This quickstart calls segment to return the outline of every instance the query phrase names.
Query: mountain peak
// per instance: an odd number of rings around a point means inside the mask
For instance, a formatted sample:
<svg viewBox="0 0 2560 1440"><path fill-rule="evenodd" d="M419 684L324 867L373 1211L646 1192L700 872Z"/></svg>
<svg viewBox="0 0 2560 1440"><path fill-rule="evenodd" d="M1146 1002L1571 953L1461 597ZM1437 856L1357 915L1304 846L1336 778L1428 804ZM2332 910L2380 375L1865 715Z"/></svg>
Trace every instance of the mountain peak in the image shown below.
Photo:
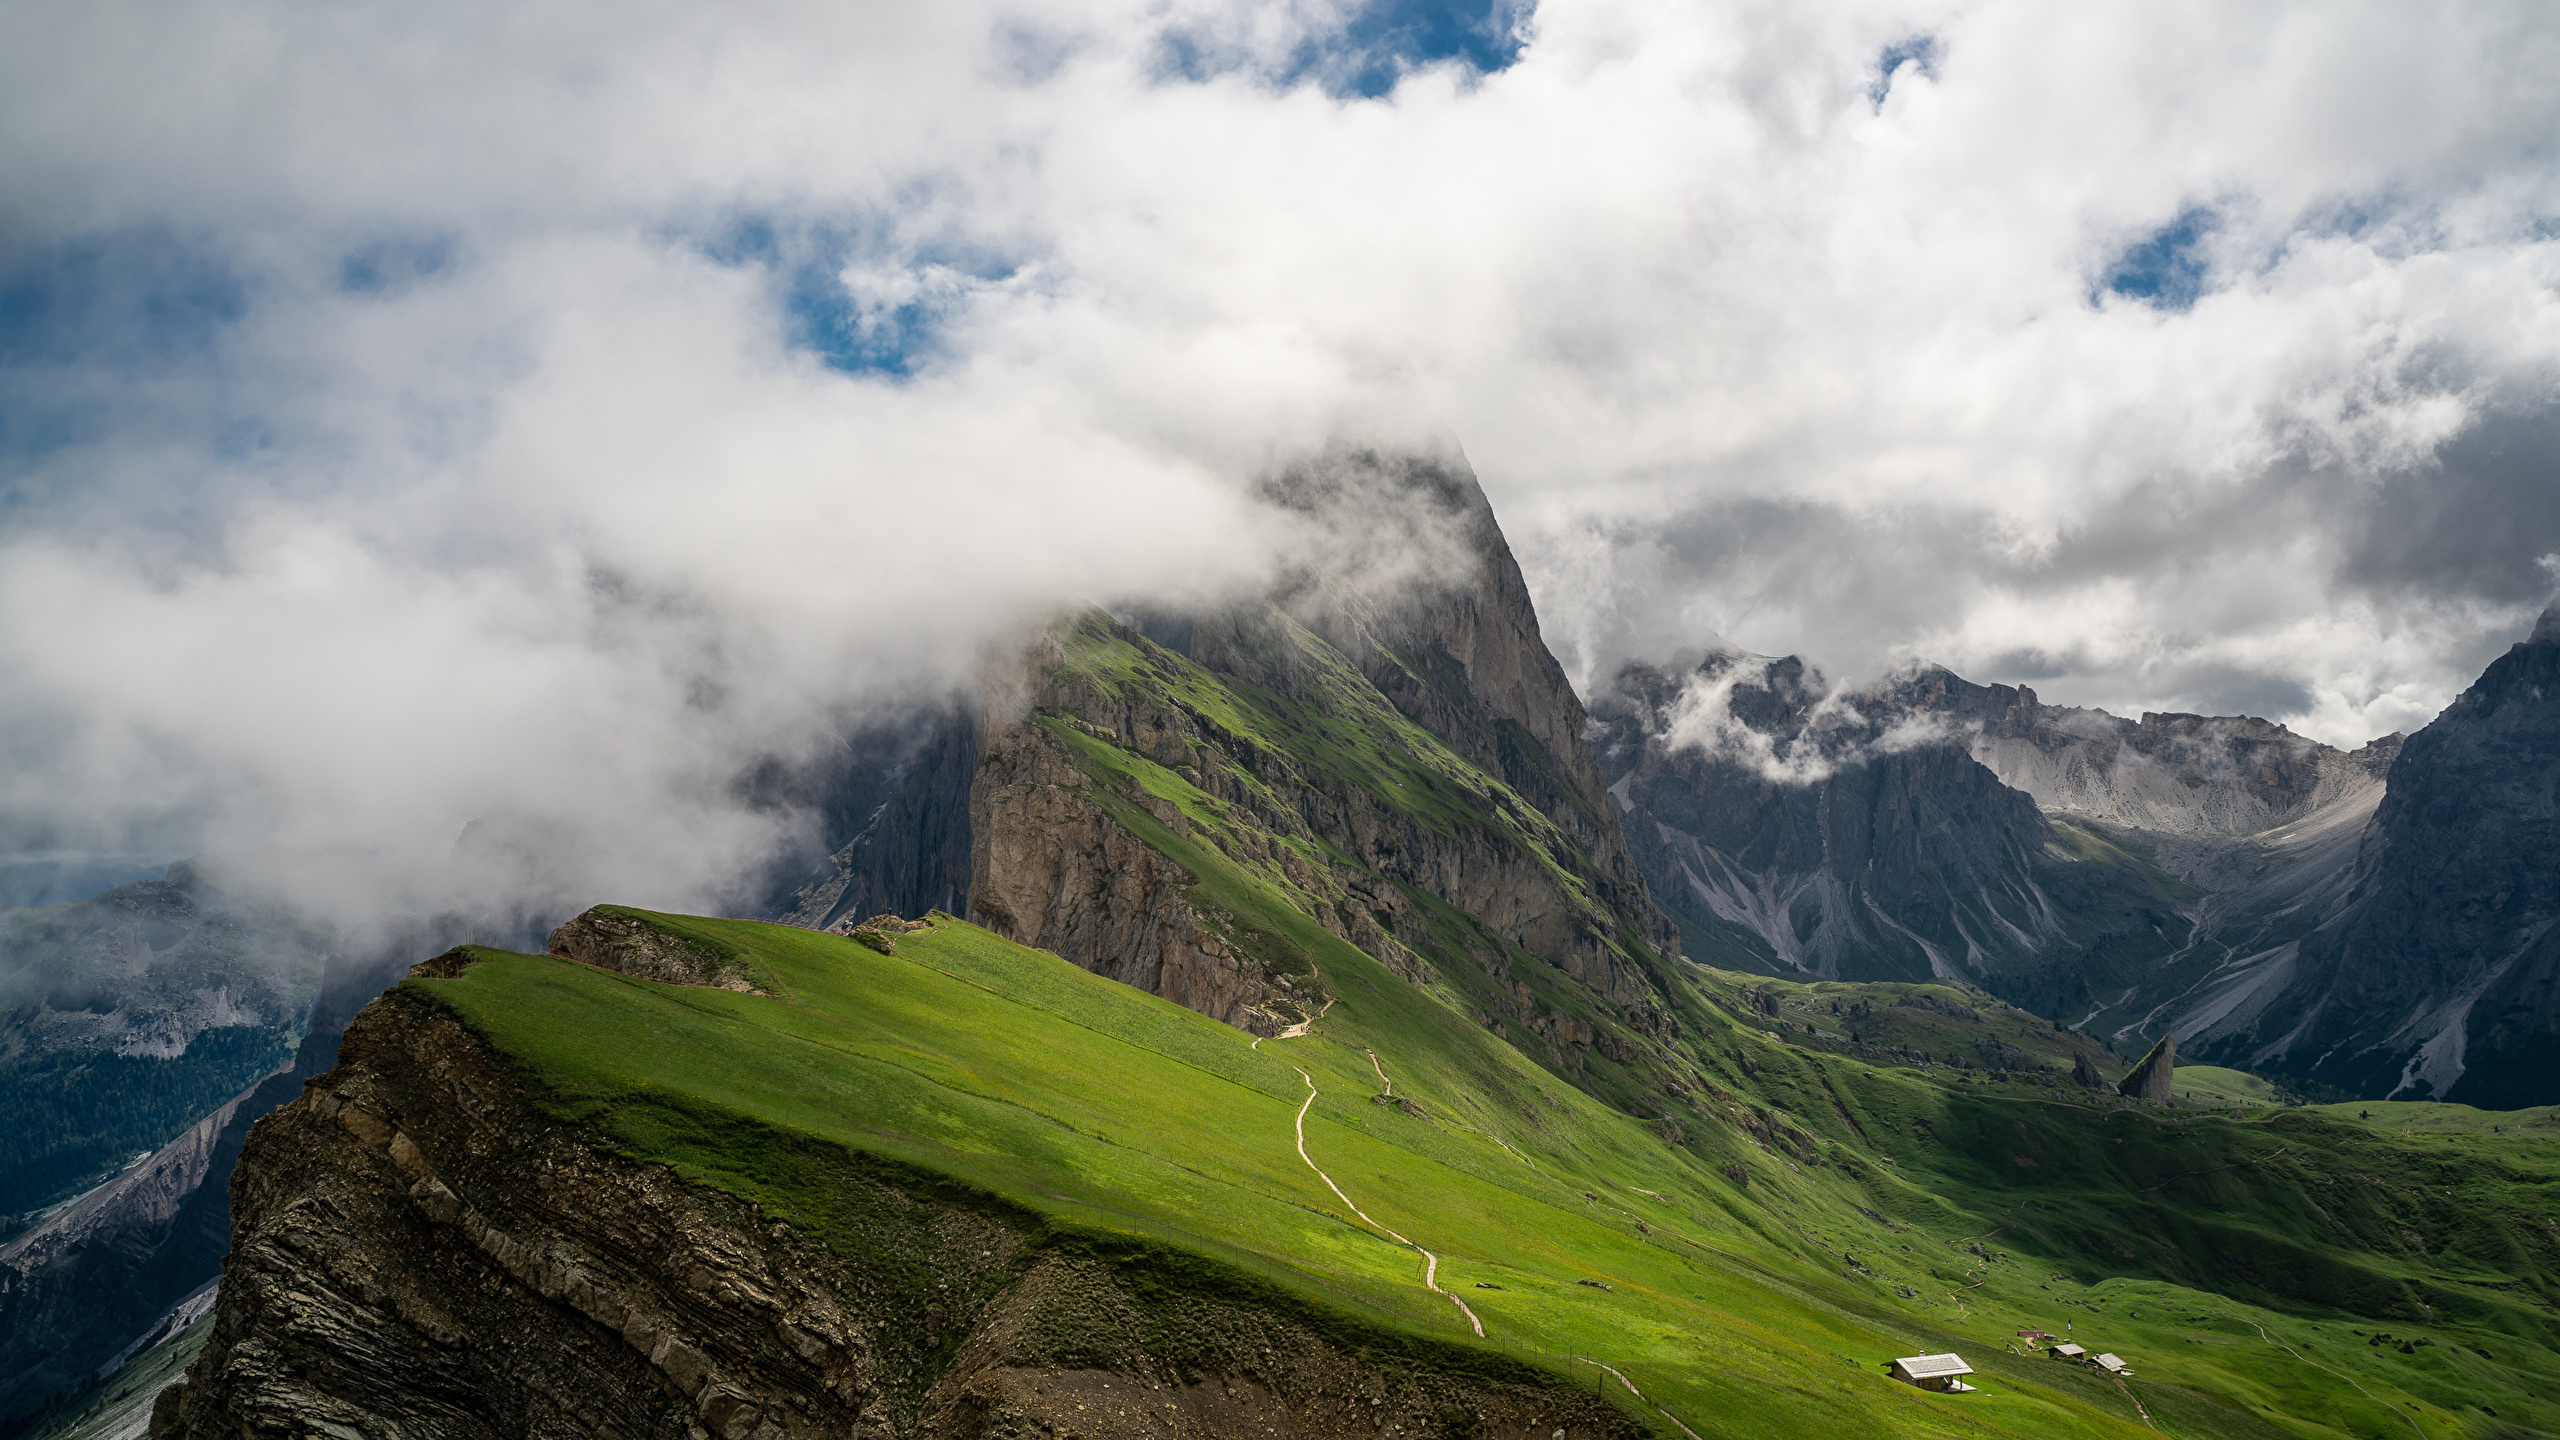
<svg viewBox="0 0 2560 1440"><path fill-rule="evenodd" d="M2560 600L2556 600L2542 611L2528 640L2527 644L2560 644Z"/></svg>

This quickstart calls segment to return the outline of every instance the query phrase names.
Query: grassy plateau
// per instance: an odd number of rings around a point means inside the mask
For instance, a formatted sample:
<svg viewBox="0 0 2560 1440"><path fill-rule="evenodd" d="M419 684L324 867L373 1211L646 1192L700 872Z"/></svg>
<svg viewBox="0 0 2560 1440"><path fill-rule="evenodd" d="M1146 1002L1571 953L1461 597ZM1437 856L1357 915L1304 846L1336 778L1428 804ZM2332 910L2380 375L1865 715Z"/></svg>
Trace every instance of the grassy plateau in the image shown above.
<svg viewBox="0 0 2560 1440"><path fill-rule="evenodd" d="M1285 931L1335 1000L1305 1035L1263 1041L946 916L884 955L846 938L750 922L662 916L657 924L743 951L776 982L773 997L648 982L553 958L490 952L455 979L406 982L464 1018L524 1075L545 1107L609 1145L828 1231L831 1200L812 1143L933 1171L1046 1216L1062 1230L1136 1237L1281 1286L1326 1314L1519 1359L1596 1388L1667 1436L2528 1436L2560 1426L2549 1275L2557 1129L2549 1112L2487 1117L2439 1105L2136 1112L1870 1061L1769 1030L1744 992L1772 982L1692 967L1688 1031L1657 1063L1681 1067L1692 1102L1641 1115L1607 1105L1470 1018L1457 997L1408 983L1363 952L1272 905L1255 922ZM1885 1378L1888 1358L1953 1349L1975 1367L1975 1394L1929 1395ZM2126 1382L2015 1349L2020 1328L2065 1333L2133 1364ZM2407 1240L2410 1187L2442 1189L2443 1230ZM1836 1003L1827 992L1778 983L1799 1010ZM2372 1168L2331 1174L2343 1154Z"/></svg>

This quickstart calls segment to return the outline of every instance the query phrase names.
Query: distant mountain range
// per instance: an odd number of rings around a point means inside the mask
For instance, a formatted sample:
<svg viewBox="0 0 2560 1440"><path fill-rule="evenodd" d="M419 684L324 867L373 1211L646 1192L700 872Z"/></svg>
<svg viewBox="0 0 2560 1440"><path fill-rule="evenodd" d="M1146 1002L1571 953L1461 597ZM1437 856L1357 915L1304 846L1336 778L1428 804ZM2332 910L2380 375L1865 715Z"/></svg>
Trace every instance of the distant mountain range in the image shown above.
<svg viewBox="0 0 2560 1440"><path fill-rule="evenodd" d="M1850 979L1946 978L1971 983L2135 1053L2170 1032L2193 1059L2261 1071L2325 1093L2515 1106L2560 1100L2560 1015L2555 1013L2560 834L2552 793L2560 768L2560 619L2552 614L2426 729L2343 752L2257 718L2148 713L2137 719L2041 703L2030 688L1975 684L1931 666L1855 691L1833 690L1798 660L1719 651L1677 673L1631 664L1594 703L1594 749L1655 900L1681 922L1693 954L1738 967Z"/></svg>
<svg viewBox="0 0 2560 1440"><path fill-rule="evenodd" d="M1697 985L1758 985L1689 962L1795 981L1949 982L2032 1012L1938 1049L1894 1028L1923 1014L1974 1027L1979 994L1873 996L1750 991L1748 1034L1848 1046L1871 1061L2038 1071L2067 1050L2094 1085L2092 1036L2127 1061L2174 1033L2180 1060L2260 1071L2311 1093L2513 1106L2559 1101L2560 617L2546 620L2430 727L2344 753L2252 717L2110 716L1923 667L1858 691L1832 688L1801 662L1722 650L1676 669L1631 665L1585 707L1544 645L1523 577L1463 460L1352 454L1275 481L1269 501L1319 521L1442 539L1422 576L1303 572L1267 595L1194 614L1086 611L1044 629L962 701L853 736L821 765L758 772L756 799L813 817L809 843L763 886L762 917L844 933L875 914L943 911L1260 1036L1298 1031L1344 997L1311 957L1349 945L1614 1112L1659 1121L1675 1146L1717 1117L1775 1145L1768 1115L1716 1109L1758 1078L1749 1049L1698 1050ZM214 1273L231 1164L248 1124L333 1063L339 1027L433 936L541 934L535 918L443 916L356 953L283 916L257 920L185 873L71 904L0 912L0 978L16 988L0 1029L0 1065L136 1064L165 1091L236 1037L264 1044L137 1134L78 1131L56 1175L23 1161L0 1176L33 1209L165 1139L158 1157L14 1238L0 1258L0 1427L150 1333ZM523 869L544 859L473 834L456 860Z"/></svg>
<svg viewBox="0 0 2560 1440"><path fill-rule="evenodd" d="M163 1440L273 1433L999 1437L1286 1433L1343 1440L1941 1434L1968 1426L2060 1437L2461 1428L2470 1409L2524 1434L2550 1431L2549 1115L2413 1105L2286 1106L2258 1077L2125 1053L2245 975L2279 933L2361 964L2407 855L2419 757L2447 772L2450 824L2521 836L2479 780L2537 742L2496 702L2471 741L2339 756L2257 721L2104 717L1923 671L1866 695L1832 695L1799 665L1729 655L1678 676L1637 673L1589 714L1555 662L1485 499L1456 458L1339 454L1272 487L1321 531L1430 537L1422 567L1309 569L1260 596L1182 616L1094 609L1062 615L987 668L972 702L849 742L823 767L760 776L764 796L826 817L770 925L598 906L533 954L458 947L351 1021L334 1068L257 1126L238 1155L231 1253L199 1358L151 1407ZM1891 1356L1962 1350L1981 1387L1951 1411L1880 1377ZM2448 958L2407 1003L2486 1014L2514 968ZM2139 1363L2140 1389L2015 1349L2022 1326L2056 1327ZM2328 1011L2256 1010L2302 1051ZM2460 944L2507 945L2514 919L2486 901ZM2306 1346L2339 1384L2299 1385Z"/></svg>

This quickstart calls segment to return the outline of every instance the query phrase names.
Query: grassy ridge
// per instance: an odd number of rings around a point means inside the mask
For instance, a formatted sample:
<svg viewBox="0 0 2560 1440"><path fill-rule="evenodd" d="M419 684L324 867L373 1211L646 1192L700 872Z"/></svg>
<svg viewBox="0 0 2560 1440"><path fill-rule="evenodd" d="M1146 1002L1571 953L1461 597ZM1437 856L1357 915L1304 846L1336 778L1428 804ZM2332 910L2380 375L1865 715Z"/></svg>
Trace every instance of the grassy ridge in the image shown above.
<svg viewBox="0 0 2560 1440"><path fill-rule="evenodd" d="M1073 704L1033 719L1093 782L1085 797L1188 873L1196 908L1311 1008L1334 997L1308 1036L1264 1042L951 920L883 955L839 938L740 922L657 916L657 924L755 965L774 997L652 984L536 957L494 956L452 981L416 981L515 1056L563 1119L860 1244L859 1227L831 1210L829 1156L899 1166L1042 1218L1063 1243L1123 1245L1187 1284L1254 1284L1375 1336L1595 1379L1611 1365L1702 1436L2342 1436L2560 1431L2560 1244L2550 1115L2471 1123L2455 1107L2279 1108L2235 1073L2181 1072L2215 1109L2139 1110L2070 1081L2081 1060L2113 1080L2125 1063L2082 1036L1955 986L1803 984L1662 961L1584 879L1582 858L1543 813L1405 717L1327 644L1281 619L1249 638L1276 690L1221 676L1092 616L1059 632ZM1650 979L1652 995L1607 997L1467 913L1406 884L1393 938L1409 980L1317 921L1383 884L1302 819L1309 794L1367 798L1486 854L1525 856L1559 882L1547 899ZM1982 1373L1982 1394L1929 1397L1880 1376L1886 1357L1956 1348ZM1374 1220L1430 1248L1487 1333L1422 1285L1422 1257L1356 1218L1297 1154L1294 1121L1305 1104L1307 1151ZM2129 1383L2006 1349L2019 1328L2071 1333L2136 1364Z"/></svg>
<svg viewBox="0 0 2560 1440"><path fill-rule="evenodd" d="M1310 1037L1265 1043L954 921L902 941L896 956L786 927L691 919L686 928L742 947L787 987L787 1000L649 983L542 958L495 955L451 981L409 981L453 1008L540 1079L554 1109L639 1154L824 1225L826 1195L789 1156L811 1143L881 1156L993 1193L1074 1231L1152 1242L1393 1330L1591 1376L1579 1355L1613 1364L1700 1435L2147 1435L2127 1391L2068 1367L1999 1353L2007 1330L2106 1319L2113 1349L2139 1355L2141 1402L2176 1434L2349 1435L2441 1385L2393 1386L2398 1353L2361 1346L2339 1357L2380 1400L2299 1394L2298 1367L2275 1342L2334 1344L2325 1326L2160 1283L2084 1285L2018 1253L1976 1256L1950 1242L1992 1226L1911 1175L1913 1161L1810 1134L1809 1153L1740 1146L1743 1185L1651 1124L1606 1108L1321 930L1305 943L1339 1001ZM1736 1034L1764 1051L1763 1077L1830 1086L1861 1125L1884 1131L1956 1098L1934 1083ZM1489 1333L1476 1343L1455 1307L1421 1287L1421 1258L1356 1221L1296 1155L1291 1121L1308 1092L1302 1069L1319 1091L1307 1117L1307 1150L1370 1215L1441 1255L1440 1281L1478 1310ZM1926 1397L1877 1375L1886 1356L1957 1347L1988 1376L1983 1395ZM2436 1345L2417 1358L2469 1383L2453 1346ZM1383 1072L1420 1113L1375 1102ZM2200 1328L2168 1317L2208 1310L2234 1317ZM2509 1383L2489 1403L2530 1407Z"/></svg>
<svg viewBox="0 0 2560 1440"><path fill-rule="evenodd" d="M2536 1417L2549 1429L2554 1305L2560 1296L2560 1228L2551 1224L2550 1166L2520 1154L2452 1189L2437 1184L2439 1161L2388 1140L2376 1124L2330 1125L2312 1113L2276 1109L2243 1087L2196 1100L2231 1112L2212 1116L2144 1110L2069 1081L2076 1060L2115 1080L2125 1062L2088 1039L1974 992L1941 985L1806 985L1665 965L1653 969L1673 1022L1668 1029L1608 1002L1460 911L1407 889L1429 932L1396 934L1438 967L1429 998L1511 1040L1544 1071L1540 1094L1582 1092L1705 1175L1692 1220L1730 1225L1890 1310L1969 1328L1997 1315L2047 1330L2070 1325L2093 1285L2147 1284L2192 1297L2180 1314L2247 1315L2252 1349L2188 1336L2184 1320L2145 1335L2152 1318L2110 1317L2150 1354L2141 1387L2194 1384L2178 1407L2195 1433L2257 1433L2273 1404L2297 1433L2378 1433L2407 1425L2409 1412L2438 1425ZM1345 712L1378 712L1360 748L1334 752L1305 742L1298 717L1159 649L1090 623L1063 634L1067 655L1119 704L1142 704L1165 686L1227 696L1221 721L1236 737L1397 805L1416 789L1397 767L1432 750L1368 691L1335 697ZM1063 715L1104 806L1218 893L1290 918L1345 953L1300 913L1305 899L1272 877L1248 816L1201 828L1179 849L1137 815L1139 794L1184 802L1144 761ZM2390 1348L2351 1380L2304 1361L2310 1325L2353 1316L2463 1328L2498 1358L2482 1375L2435 1376ZM2078 856L2141 872L2145 857L2084 834ZM1443 810L1443 820L1501 834L1499 803ZM2098 1401L2134 1417L2133 1397L2099 1381ZM1339 676L1323 645L1297 638L1308 662ZM2454 1347L2452 1329L2411 1355L2424 1363ZM1483 786L1440 756L1454 784ZM1366 1025L1355 1008L1331 1029Z"/></svg>

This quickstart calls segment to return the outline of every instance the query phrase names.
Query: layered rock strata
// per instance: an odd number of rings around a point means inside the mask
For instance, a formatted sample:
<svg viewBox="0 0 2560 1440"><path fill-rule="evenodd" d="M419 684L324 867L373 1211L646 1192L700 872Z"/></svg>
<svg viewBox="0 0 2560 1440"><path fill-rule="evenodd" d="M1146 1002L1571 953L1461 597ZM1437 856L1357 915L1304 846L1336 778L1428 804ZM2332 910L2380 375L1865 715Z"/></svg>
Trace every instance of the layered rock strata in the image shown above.
<svg viewBox="0 0 2560 1440"><path fill-rule="evenodd" d="M214 1332L185 1384L162 1393L150 1432L161 1440L365 1434L448 1440L527 1436L755 1440L807 1437L1205 1437L1271 1433L1333 1438L1465 1432L1488 1440L1633 1439L1635 1426L1594 1398L1512 1363L1365 1330L1189 1260L1067 1235L982 1193L834 1152L824 1224L780 1216L598 1147L536 1109L475 1035L424 995L399 990L368 1009L346 1035L339 1066L256 1129L236 1181L237 1236Z"/></svg>
<svg viewBox="0 0 2560 1440"><path fill-rule="evenodd" d="M747 993L764 994L743 954L709 940L670 933L663 921L645 920L616 906L595 906L551 932L548 941L549 953L617 972L666 983L699 985ZM462 956L453 961L428 962L431 974L441 976L457 970Z"/></svg>
<svg viewBox="0 0 2560 1440"><path fill-rule="evenodd" d="M1256 1033L1272 1034L1322 1008L1323 986L1303 957L1206 893L1174 850L1202 846L1245 869L1282 904L1419 981L1459 962L1501 980L1523 958L1555 967L1611 1005L1644 1017L1664 1013L1654 963L1678 953L1678 931L1651 905L1584 738L1586 714L1544 642L1521 574L1463 458L1354 452L1328 456L1273 482L1272 504L1335 537L1327 565L1301 570L1265 598L1186 615L1088 616L1065 623L985 674L975 712L919 739L859 836L779 913L797 924L840 924L862 897L899 889L904 913L920 913L923 892L879 877L876 856L905 850L932 857L965 834L968 860L954 884L972 921ZM1218 811L1214 825L1119 773L1134 761L1159 767ZM1589 1022L1524 1003L1518 1024L1589 1034ZM976 741L965 766L951 744L962 733Z"/></svg>

